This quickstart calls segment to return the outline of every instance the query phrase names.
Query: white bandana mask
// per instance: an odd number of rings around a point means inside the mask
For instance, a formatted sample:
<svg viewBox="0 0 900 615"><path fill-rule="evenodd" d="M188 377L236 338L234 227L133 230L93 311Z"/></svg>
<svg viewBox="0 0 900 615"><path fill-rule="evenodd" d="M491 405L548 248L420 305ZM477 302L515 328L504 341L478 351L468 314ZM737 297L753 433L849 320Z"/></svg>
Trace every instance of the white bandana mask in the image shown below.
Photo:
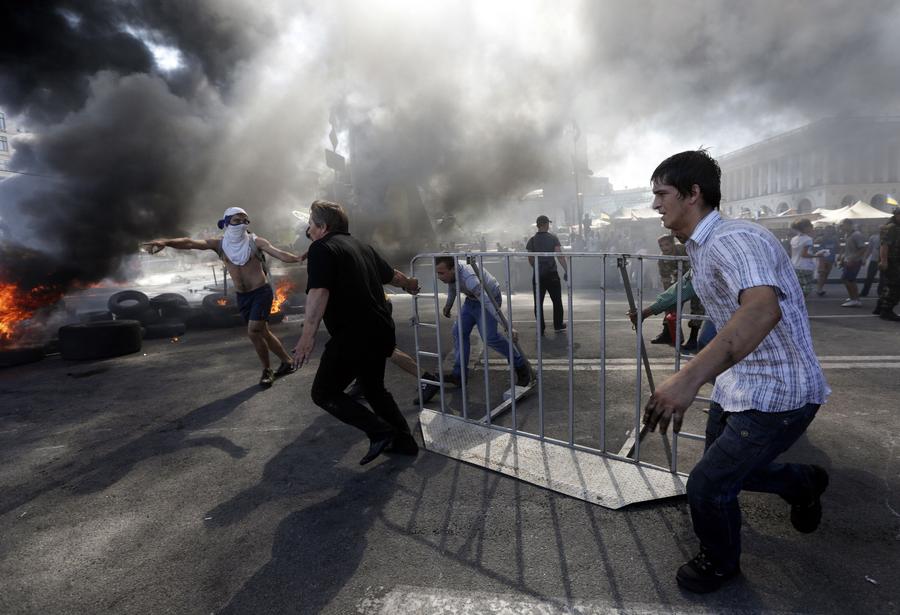
<svg viewBox="0 0 900 615"><path fill-rule="evenodd" d="M222 250L231 262L239 266L246 264L250 259L252 252L252 247L251 236L248 232L246 223L234 226L230 225L224 229L224 235L222 241Z"/></svg>

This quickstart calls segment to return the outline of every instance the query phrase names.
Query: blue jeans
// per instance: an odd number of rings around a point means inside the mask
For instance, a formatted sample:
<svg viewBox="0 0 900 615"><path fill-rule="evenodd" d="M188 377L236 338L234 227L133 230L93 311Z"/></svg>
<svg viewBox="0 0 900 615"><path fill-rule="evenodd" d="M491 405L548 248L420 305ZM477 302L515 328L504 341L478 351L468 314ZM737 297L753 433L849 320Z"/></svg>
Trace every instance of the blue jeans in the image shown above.
<svg viewBox="0 0 900 615"><path fill-rule="evenodd" d="M804 432L815 416L820 405L812 403L788 412L762 412L755 410L725 412L720 405L713 402L710 407L706 430L706 452L690 474L687 489L694 531L712 560L722 569L731 570L739 564L741 516L737 496L743 490L778 494L790 503L801 503L814 496L811 466L791 463L773 463L774 459L789 448Z"/></svg>
<svg viewBox="0 0 900 615"><path fill-rule="evenodd" d="M509 341L498 332L498 325L497 321L486 307L484 323L481 322L482 311L480 302L470 298L466 298L460 311L458 320L453 325L451 334L454 346L454 366L452 372L458 378L461 374L461 369L459 347L459 336L458 327L462 325L463 363L468 367L470 351L470 335L473 328L478 325L480 335L487 346L508 358L509 352ZM513 364L517 369L525 366L526 360L513 345Z"/></svg>

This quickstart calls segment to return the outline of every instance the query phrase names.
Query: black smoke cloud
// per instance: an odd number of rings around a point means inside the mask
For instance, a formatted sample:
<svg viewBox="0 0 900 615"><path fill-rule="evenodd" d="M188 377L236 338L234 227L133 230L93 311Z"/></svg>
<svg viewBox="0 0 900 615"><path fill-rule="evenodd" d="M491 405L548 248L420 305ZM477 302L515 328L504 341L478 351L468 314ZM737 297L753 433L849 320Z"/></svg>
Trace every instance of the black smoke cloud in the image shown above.
<svg viewBox="0 0 900 615"><path fill-rule="evenodd" d="M181 233L200 220L209 225L230 204L246 206L256 221L275 229L285 212L306 207L331 177L321 162L332 117L352 166L355 233L379 222L410 244L421 237L427 218L397 220L386 203L396 196L421 211L483 214L493 201L528 191L567 172L571 147L563 132L575 118L591 141L591 167L602 174L633 158L648 170L673 150L711 144L716 155L827 115L898 113L900 62L893 40L900 23L900 8L884 0L728 4L703 0L552 3L356 1L317 2L226 0L94 1L20 2L0 40L0 105L34 131L16 143L14 170L31 173L0 183L0 212L17 240L43 252L64 275L87 283L109 274L143 239ZM182 65L169 71L157 67L151 44L178 49ZM27 273L33 281L36 259L30 259Z"/></svg>

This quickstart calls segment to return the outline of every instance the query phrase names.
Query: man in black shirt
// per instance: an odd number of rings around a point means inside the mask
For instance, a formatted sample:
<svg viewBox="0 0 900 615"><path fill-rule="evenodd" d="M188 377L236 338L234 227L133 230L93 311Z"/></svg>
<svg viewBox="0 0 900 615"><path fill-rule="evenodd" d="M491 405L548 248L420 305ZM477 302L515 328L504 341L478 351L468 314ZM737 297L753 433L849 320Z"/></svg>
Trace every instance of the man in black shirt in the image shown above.
<svg viewBox="0 0 900 615"><path fill-rule="evenodd" d="M561 293L561 285L555 260L548 257L537 257L540 292L538 293L534 276L532 276L532 283L534 292L535 314L539 319L541 334L545 331L543 308L545 293L549 293L553 307L554 331L561 331L566 329ZM538 232L527 241L526 250L530 252L561 252L561 245L557 236L549 232L550 219L545 215L539 215L536 221ZM564 258L560 255L557 259L564 270L564 276L567 281L567 266ZM528 256L529 263L535 267L535 257Z"/></svg>
<svg viewBox="0 0 900 615"><path fill-rule="evenodd" d="M325 346L311 391L313 401L336 418L365 432L370 438L369 452L360 461L361 465L369 463L386 449L405 454L416 455L418 448L409 427L392 396L384 387L385 362L396 346L393 320L385 300L383 285L390 284L402 288L411 294L418 293L418 281L394 269L370 246L363 244L350 235L347 215L339 204L326 201L315 201L311 207L309 235L313 241L308 252L308 283L304 330L294 350L294 365L299 368L309 359L314 349L316 332L323 318L331 338ZM358 379L372 412L343 392L354 379Z"/></svg>

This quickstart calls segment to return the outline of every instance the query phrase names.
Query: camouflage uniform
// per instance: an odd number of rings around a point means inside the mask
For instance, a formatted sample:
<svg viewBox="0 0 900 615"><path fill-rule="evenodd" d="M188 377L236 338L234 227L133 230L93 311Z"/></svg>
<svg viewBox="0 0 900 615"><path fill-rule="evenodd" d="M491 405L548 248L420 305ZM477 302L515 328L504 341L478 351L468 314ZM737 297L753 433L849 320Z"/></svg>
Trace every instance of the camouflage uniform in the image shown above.
<svg viewBox="0 0 900 615"><path fill-rule="evenodd" d="M662 260L657 262L662 283L664 289L668 288L676 283L678 271L678 261ZM698 297L693 297L690 303L690 314L704 315L705 311ZM674 256L686 256L686 250L684 244L676 243L674 247ZM694 328L698 328L702 326L702 320L689 320L689 327ZM682 277L691 269L690 261L685 261L682 267ZM674 308L666 311L674 312Z"/></svg>
<svg viewBox="0 0 900 615"><path fill-rule="evenodd" d="M887 269L881 271L883 286L880 293L876 311L882 314L890 313L900 300L900 227L895 218L882 226L880 232L881 246L887 248Z"/></svg>

